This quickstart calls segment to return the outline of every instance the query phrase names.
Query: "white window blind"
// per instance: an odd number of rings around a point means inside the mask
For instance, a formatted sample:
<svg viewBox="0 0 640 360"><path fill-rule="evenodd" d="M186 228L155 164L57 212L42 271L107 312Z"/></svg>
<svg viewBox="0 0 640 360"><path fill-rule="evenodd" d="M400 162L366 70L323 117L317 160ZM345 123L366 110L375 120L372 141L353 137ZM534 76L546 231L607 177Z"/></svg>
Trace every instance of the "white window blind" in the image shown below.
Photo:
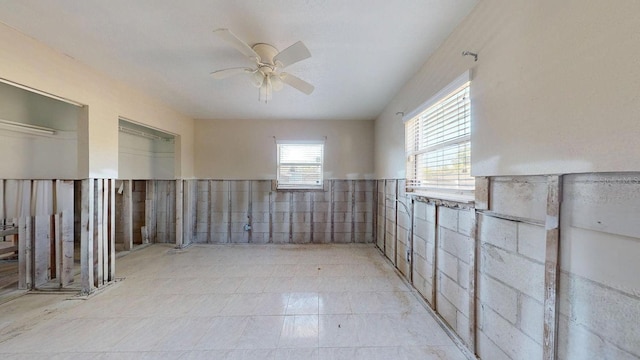
<svg viewBox="0 0 640 360"><path fill-rule="evenodd" d="M469 84L468 79L461 84L460 79L453 89L449 86L446 92L431 100L429 105L425 109L409 119L405 124L405 137L407 160L406 166L407 180L407 190L412 191L424 191L472 197L475 186L475 180L470 174L470 109Z"/></svg>
<svg viewBox="0 0 640 360"><path fill-rule="evenodd" d="M277 157L278 161L277 176L277 189L298 189L323 188L323 155L324 143L277 143Z"/></svg>

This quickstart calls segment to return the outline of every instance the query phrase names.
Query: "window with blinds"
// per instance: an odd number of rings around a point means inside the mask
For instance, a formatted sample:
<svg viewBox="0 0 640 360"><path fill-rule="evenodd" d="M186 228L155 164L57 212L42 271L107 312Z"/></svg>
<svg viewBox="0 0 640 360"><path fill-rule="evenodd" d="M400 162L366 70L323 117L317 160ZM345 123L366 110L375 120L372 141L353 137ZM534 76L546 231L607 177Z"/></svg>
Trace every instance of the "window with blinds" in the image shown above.
<svg viewBox="0 0 640 360"><path fill-rule="evenodd" d="M472 197L476 182L470 173L470 156L471 152L470 133L470 104L468 75L459 78L427 103L430 103L405 123L405 138L407 159L406 168L408 191L422 191L449 194L456 196Z"/></svg>
<svg viewBox="0 0 640 360"><path fill-rule="evenodd" d="M323 155L324 143L277 143L277 189L321 189L323 186Z"/></svg>

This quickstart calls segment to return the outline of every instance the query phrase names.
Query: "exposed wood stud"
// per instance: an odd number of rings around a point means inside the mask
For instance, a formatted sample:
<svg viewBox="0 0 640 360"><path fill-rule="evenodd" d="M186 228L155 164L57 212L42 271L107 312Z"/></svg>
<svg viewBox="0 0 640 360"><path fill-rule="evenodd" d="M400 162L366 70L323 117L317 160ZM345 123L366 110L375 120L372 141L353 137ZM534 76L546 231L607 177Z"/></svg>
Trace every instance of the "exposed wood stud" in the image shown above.
<svg viewBox="0 0 640 360"><path fill-rule="evenodd" d="M225 181L227 186L228 204L227 209L228 213L227 232L227 243L231 243L232 241L232 213L233 209L232 204L232 193L231 189L232 181Z"/></svg>
<svg viewBox="0 0 640 360"><path fill-rule="evenodd" d="M330 207L331 229L331 243L335 242L335 221L334 217L335 209L335 194L334 196L335 188L335 180L331 180L330 183Z"/></svg>
<svg viewBox="0 0 640 360"><path fill-rule="evenodd" d="M490 177L475 177L475 208L479 210L490 210Z"/></svg>
<svg viewBox="0 0 640 360"><path fill-rule="evenodd" d="M248 199L247 223L249 226L249 230L247 235L248 237L248 243L252 243L253 241L252 233L253 225L253 181L248 181L249 190Z"/></svg>
<svg viewBox="0 0 640 360"><path fill-rule="evenodd" d="M273 190L269 192L269 239L268 243L273 243L273 218L275 195ZM272 182L272 187L275 186Z"/></svg>
<svg viewBox="0 0 640 360"><path fill-rule="evenodd" d="M431 302L433 310L437 311L437 294L438 280L437 282L438 274L437 276L438 268L438 257L439 235L440 231L439 230L438 218L439 210L439 206L434 205L434 217L433 221L434 225L434 240L433 253L432 276L432 287Z"/></svg>
<svg viewBox="0 0 640 360"><path fill-rule="evenodd" d="M176 206L175 217L175 226L176 240L175 244L178 248L182 247L184 242L183 235L183 225L184 227L183 218L183 213L184 191L184 181L179 179L175 181L176 189L175 193L176 195L175 202ZM169 219L166 220L169 221Z"/></svg>
<svg viewBox="0 0 640 360"><path fill-rule="evenodd" d="M132 250L133 244L133 180L124 180L123 203L123 217L123 242L124 240L123 250L128 251Z"/></svg>
<svg viewBox="0 0 640 360"><path fill-rule="evenodd" d="M477 299L476 295L477 287L477 276L478 266L477 261L479 254L479 240L478 225L479 215L474 210L471 225L471 250L469 256L469 281L468 285L469 303L469 342L468 346L470 351L475 354L476 352L476 338L477 320L476 313Z"/></svg>
<svg viewBox="0 0 640 360"><path fill-rule="evenodd" d="M387 202L388 200L386 194L387 179L384 179L383 182L383 219L383 252L387 257L386 253L387 241Z"/></svg>
<svg viewBox="0 0 640 360"><path fill-rule="evenodd" d="M288 221L289 223L289 243L293 243L293 222L294 202L294 193L288 193L289 203Z"/></svg>
<svg viewBox="0 0 640 360"><path fill-rule="evenodd" d="M314 218L315 198L315 193L311 193L310 196L310 242L314 244Z"/></svg>
<svg viewBox="0 0 640 360"><path fill-rule="evenodd" d="M553 360L557 359L558 312L558 303L557 299L559 267L560 225L560 208L562 196L562 175L548 176L547 214L545 227L546 231L545 275L544 317L543 338L543 360Z"/></svg>
<svg viewBox="0 0 640 360"><path fill-rule="evenodd" d="M94 196L95 206L93 214L97 217L94 226L94 254L97 258L97 261L93 264L95 265L94 280L94 285L99 288L103 282L104 270L102 265L104 253L103 252L103 244L104 240L103 235L103 190L104 188L102 179L95 180L96 187Z"/></svg>
<svg viewBox="0 0 640 360"><path fill-rule="evenodd" d="M32 240L33 245L32 250L34 262L33 263L34 286L37 287L47 283L50 278L49 273L50 259L51 229L50 216L44 215L35 216L35 235Z"/></svg>
<svg viewBox="0 0 640 360"><path fill-rule="evenodd" d="M109 217L108 215L109 233L109 274L108 281L115 281L115 248L116 228L115 224L116 214L116 198L115 194L116 190L115 185L116 179L110 179L109 182L110 186L109 187L110 200L109 201Z"/></svg>
<svg viewBox="0 0 640 360"><path fill-rule="evenodd" d="M91 293L94 288L94 284L93 280L94 274L93 264L94 236L94 179L82 179L81 200L81 286L82 293L87 294Z"/></svg>
<svg viewBox="0 0 640 360"><path fill-rule="evenodd" d="M212 180L207 180L208 193L207 212L207 243L212 243L213 241L212 226L213 228L214 219L212 218L213 214L212 208L213 206L213 191Z"/></svg>
<svg viewBox="0 0 640 360"><path fill-rule="evenodd" d="M356 206L356 193L355 195L356 189L356 180L351 180L349 183L350 190L351 196L350 200L351 204L351 243L355 243L355 228L356 230L355 222L356 218L355 214Z"/></svg>
<svg viewBox="0 0 640 360"><path fill-rule="evenodd" d="M61 240L61 254L62 254L60 283L61 287L69 286L74 280L74 217L73 210L69 209L63 209L60 218L61 230L60 228Z"/></svg>
<svg viewBox="0 0 640 360"><path fill-rule="evenodd" d="M18 220L19 228L19 238L18 247L19 251L18 262L18 271L19 275L18 288L22 290L28 290L32 289L31 260L31 250L32 228L32 217L21 217L18 219L14 219L14 224L16 220Z"/></svg>

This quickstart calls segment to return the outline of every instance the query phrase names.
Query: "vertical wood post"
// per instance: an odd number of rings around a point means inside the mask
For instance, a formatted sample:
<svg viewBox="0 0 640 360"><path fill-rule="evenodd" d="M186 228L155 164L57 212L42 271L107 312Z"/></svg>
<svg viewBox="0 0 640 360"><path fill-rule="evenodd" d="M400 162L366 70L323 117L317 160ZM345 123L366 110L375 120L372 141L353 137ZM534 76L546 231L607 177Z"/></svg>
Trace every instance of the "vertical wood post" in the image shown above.
<svg viewBox="0 0 640 360"><path fill-rule="evenodd" d="M31 270L32 260L31 254L32 234L32 217L19 217L19 240L18 244L19 252L18 269L19 277L18 288L22 290L28 290L32 289L33 283Z"/></svg>
<svg viewBox="0 0 640 360"><path fill-rule="evenodd" d="M471 226L471 243L469 258L469 281L468 285L469 303L469 348L472 353L476 354L476 332L477 326L476 308L477 276L478 265L477 261L479 254L479 235L478 230L479 216L473 208L473 214Z"/></svg>
<svg viewBox="0 0 640 360"><path fill-rule="evenodd" d="M93 269L94 254L94 179L82 179L81 200L81 276L81 287L82 293L87 294L91 293L94 288L94 267Z"/></svg>
<svg viewBox="0 0 640 360"><path fill-rule="evenodd" d="M50 278L49 272L50 264L51 225L51 216L46 215L35 216L35 235L32 241L33 245L34 275L33 285L36 287L47 283Z"/></svg>
<svg viewBox="0 0 640 360"><path fill-rule="evenodd" d="M558 303L557 299L559 266L560 224L560 208L562 196L562 175L548 176L547 215L545 224L546 232L545 280L544 314L543 343L543 360L556 360L557 354Z"/></svg>
<svg viewBox="0 0 640 360"><path fill-rule="evenodd" d="M439 212L439 206L434 204L434 237L432 273L432 290L431 299L432 309L437 311L437 306L438 270L438 257L439 235L440 235L438 218Z"/></svg>
<svg viewBox="0 0 640 360"><path fill-rule="evenodd" d="M133 180L124 180L122 217L123 223L123 251L130 251L133 246Z"/></svg>
<svg viewBox="0 0 640 360"><path fill-rule="evenodd" d="M94 259L95 272L94 273L94 283L96 287L100 287L103 283L104 277L104 267L103 269L104 253L103 245L104 243L104 237L103 229L104 231L103 217L104 183L103 179L94 180L96 184L94 210L96 217L94 228L94 248L96 259Z"/></svg>
<svg viewBox="0 0 640 360"><path fill-rule="evenodd" d="M71 284L74 278L74 214L72 209L63 209L60 217L61 231L60 230L61 238L61 261L60 266L61 270L60 279L60 283L61 287L65 287Z"/></svg>
<svg viewBox="0 0 640 360"><path fill-rule="evenodd" d="M108 270L108 281L112 281L115 280L115 249L116 229L115 224L116 214L115 216L116 209L115 186L116 179L109 179L109 194L108 221L108 237L109 241L108 248L108 257L109 261Z"/></svg>
<svg viewBox="0 0 640 360"><path fill-rule="evenodd" d="M184 181L180 179L176 181L176 209L175 214L176 230L176 246L179 248L183 246L184 242L184 224L183 220L184 202Z"/></svg>

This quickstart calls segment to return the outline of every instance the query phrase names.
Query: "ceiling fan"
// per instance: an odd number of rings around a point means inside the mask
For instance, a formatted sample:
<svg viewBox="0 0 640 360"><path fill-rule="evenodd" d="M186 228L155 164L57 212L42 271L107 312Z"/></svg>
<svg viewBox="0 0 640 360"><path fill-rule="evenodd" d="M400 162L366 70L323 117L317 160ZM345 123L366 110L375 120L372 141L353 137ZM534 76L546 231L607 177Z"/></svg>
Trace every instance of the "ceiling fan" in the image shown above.
<svg viewBox="0 0 640 360"><path fill-rule="evenodd" d="M237 37L228 29L221 28L213 31L223 40L256 63L255 68L243 67L238 67L219 70L212 72L211 75L214 79L221 79L240 74L247 74L253 85L259 88L259 100L264 99L265 103L270 99L274 90L279 91L286 84L308 95L314 91L314 86L303 80L281 70L288 66L311 57L310 53L306 46L300 41L279 52L274 46L263 43L258 43L252 46L249 45Z"/></svg>

